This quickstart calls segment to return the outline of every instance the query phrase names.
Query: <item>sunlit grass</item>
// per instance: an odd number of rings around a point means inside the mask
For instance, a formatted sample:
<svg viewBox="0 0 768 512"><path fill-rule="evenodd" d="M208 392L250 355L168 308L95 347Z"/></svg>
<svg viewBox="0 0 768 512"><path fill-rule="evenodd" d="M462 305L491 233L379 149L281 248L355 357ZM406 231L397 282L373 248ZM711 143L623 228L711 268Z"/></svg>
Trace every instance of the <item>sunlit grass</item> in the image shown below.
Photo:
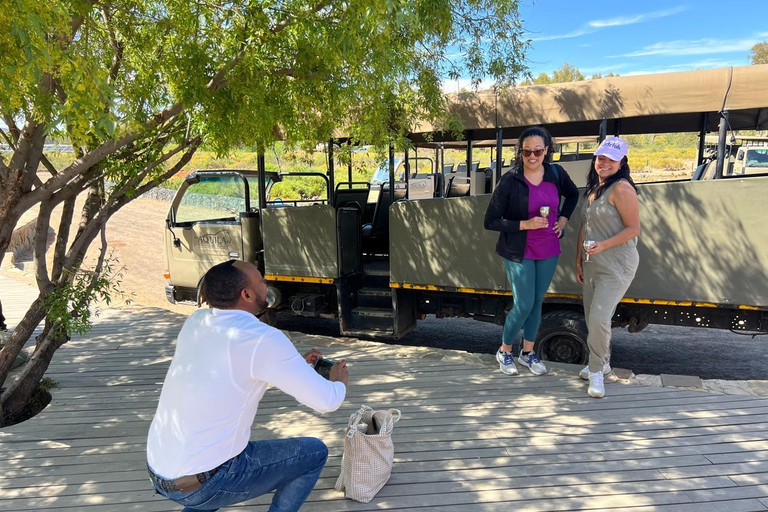
<svg viewBox="0 0 768 512"><path fill-rule="evenodd" d="M640 182L690 178L696 157L695 134L626 136L630 143L629 161L635 179ZM223 156L204 149L197 151L183 170L158 186L175 191L190 172L202 169L257 169L257 152L248 150L239 150ZM265 154L266 171L285 172L313 172L328 173L327 154L321 150L310 152L299 150L288 151L281 143ZM273 187L271 196L287 200L313 199L325 196L325 181L316 177L287 178ZM371 150L352 153L352 181L367 182L386 157ZM334 183L349 181L348 169L349 153L336 150ZM74 161L74 153L48 153L47 157L59 171ZM474 148L473 161L479 162L481 168L490 165L492 152L491 148ZM445 150L444 155L445 164L456 164L467 159L464 150ZM514 160L514 148L504 148L503 155L506 166ZM435 161L435 150L419 149L418 158L428 158ZM596 148L587 144L581 146L581 151L591 152ZM173 165L177 160L171 160L167 165Z"/></svg>

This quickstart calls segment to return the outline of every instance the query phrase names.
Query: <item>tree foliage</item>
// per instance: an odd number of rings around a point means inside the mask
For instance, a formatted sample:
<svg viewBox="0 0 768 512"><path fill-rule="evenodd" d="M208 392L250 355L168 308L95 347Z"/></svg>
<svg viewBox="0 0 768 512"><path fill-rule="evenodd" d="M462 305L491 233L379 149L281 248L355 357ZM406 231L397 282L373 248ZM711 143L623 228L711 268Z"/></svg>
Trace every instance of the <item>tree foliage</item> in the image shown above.
<svg viewBox="0 0 768 512"><path fill-rule="evenodd" d="M586 80L587 78L579 69L567 62L565 62L561 68L553 71L551 75L544 72L532 79L522 82L522 85L541 85L563 83ZM615 77L620 75L611 72L603 76L601 73L596 73L590 76L589 79L598 79L602 78Z"/></svg>
<svg viewBox="0 0 768 512"><path fill-rule="evenodd" d="M584 80L585 76L575 67L567 62L565 62L561 68L553 71L551 76L544 72L541 73L531 81L524 83L527 85L541 85L557 83L561 83Z"/></svg>
<svg viewBox="0 0 768 512"><path fill-rule="evenodd" d="M78 292L86 298L99 294L99 277L82 289L72 285L86 251L112 214L140 194L181 170L202 143L223 155L238 144L264 149L278 139L310 146L329 139L339 128L355 138L377 144L397 141L418 117L439 122L445 112L441 81L468 75L475 84L486 78L510 84L524 71L523 56L527 46L515 0L349 0L345 2L293 0L207 1L167 0L8 0L0 12L0 138L14 149L11 157L0 157L0 262L7 248L12 231L24 211L38 207L37 232L46 233L54 207L63 207L51 268L46 264L44 240L34 247L40 295L0 353L0 384L4 384L10 364L32 331L47 315L45 335L21 381L7 387L0 397L0 407L19 406L41 377L54 351L68 338L52 325L73 315L46 313L51 304L81 304L77 298L64 300L61 296ZM57 168L42 154L45 141L66 139L76 148L73 160ZM75 199L81 192L89 195L77 221ZM93 271L94 276L105 275L103 256ZM37 176L41 165L49 176Z"/></svg>
<svg viewBox="0 0 768 512"><path fill-rule="evenodd" d="M758 43L752 46L749 53L749 59L753 65L762 64L768 64L768 41L764 42Z"/></svg>

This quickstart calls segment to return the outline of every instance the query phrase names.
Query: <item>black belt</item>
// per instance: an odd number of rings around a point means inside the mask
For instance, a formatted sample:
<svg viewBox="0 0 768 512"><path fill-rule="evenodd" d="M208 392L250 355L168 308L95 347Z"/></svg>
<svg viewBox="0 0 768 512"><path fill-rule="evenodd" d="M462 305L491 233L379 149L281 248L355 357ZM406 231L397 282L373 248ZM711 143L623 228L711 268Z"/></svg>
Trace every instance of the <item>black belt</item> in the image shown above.
<svg viewBox="0 0 768 512"><path fill-rule="evenodd" d="M170 480L165 479L157 475L149 467L147 467L151 480L160 488L167 492L179 492L186 493L199 489L203 483L211 478L221 469L221 465L208 471L192 475L185 476Z"/></svg>

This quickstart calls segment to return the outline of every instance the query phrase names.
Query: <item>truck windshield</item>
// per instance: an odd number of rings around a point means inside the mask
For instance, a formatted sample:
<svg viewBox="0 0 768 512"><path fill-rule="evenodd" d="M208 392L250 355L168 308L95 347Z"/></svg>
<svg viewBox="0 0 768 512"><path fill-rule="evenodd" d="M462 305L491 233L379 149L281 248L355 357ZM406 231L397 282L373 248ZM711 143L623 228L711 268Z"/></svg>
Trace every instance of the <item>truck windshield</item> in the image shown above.
<svg viewBox="0 0 768 512"><path fill-rule="evenodd" d="M390 182L389 181L389 161L383 160L371 178L370 183L373 185L378 185ZM402 159L396 156L395 161L395 173L396 181L401 181L403 180L401 164Z"/></svg>
<svg viewBox="0 0 768 512"><path fill-rule="evenodd" d="M747 151L746 158L746 167L768 167L768 148L763 149L751 149Z"/></svg>
<svg viewBox="0 0 768 512"><path fill-rule="evenodd" d="M245 182L238 176L227 175L223 176L217 175L215 176L204 176L197 182L192 184L187 188L182 197L175 215L175 223L187 223L203 221L216 221L235 220L240 212L247 211L245 188Z"/></svg>
<svg viewBox="0 0 768 512"><path fill-rule="evenodd" d="M433 159L422 157L417 158L411 157L409 166L412 178L415 173L422 174L430 174L434 172L433 168L434 164ZM373 175L370 181L371 185L379 185L389 182L389 162L385 159L379 166ZM405 180L404 174L405 162L404 158L400 157L395 157L395 181L401 182Z"/></svg>

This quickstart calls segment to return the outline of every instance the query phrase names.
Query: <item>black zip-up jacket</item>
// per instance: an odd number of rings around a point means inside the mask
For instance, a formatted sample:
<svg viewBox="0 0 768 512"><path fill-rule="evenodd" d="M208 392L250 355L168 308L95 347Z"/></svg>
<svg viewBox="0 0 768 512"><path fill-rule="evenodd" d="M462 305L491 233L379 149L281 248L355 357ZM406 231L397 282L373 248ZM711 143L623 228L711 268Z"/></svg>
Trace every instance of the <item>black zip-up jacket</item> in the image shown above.
<svg viewBox="0 0 768 512"><path fill-rule="evenodd" d="M497 254L506 259L517 262L522 261L524 255L527 236L527 230L520 230L520 221L529 219L528 210L529 190L521 168L504 174L493 194L484 219L484 226L486 230L501 231L496 247ZM579 194L578 189L564 168L557 164L545 164L544 181L555 183L560 196L565 198L558 216L563 216L569 219L577 206ZM557 177L550 166L557 165Z"/></svg>

